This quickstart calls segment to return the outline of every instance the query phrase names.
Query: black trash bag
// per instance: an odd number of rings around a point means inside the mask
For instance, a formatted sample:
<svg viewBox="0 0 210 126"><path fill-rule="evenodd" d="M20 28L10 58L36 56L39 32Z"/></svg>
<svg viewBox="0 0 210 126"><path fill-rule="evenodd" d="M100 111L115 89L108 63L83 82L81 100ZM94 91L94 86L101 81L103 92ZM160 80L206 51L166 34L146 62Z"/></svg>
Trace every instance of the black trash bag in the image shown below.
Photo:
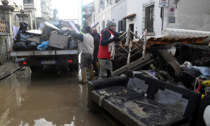
<svg viewBox="0 0 210 126"><path fill-rule="evenodd" d="M16 38L16 42L19 42L20 41L21 33L26 33L28 25L29 24L27 24L24 22L20 22L19 25L20 25L20 29L19 30Z"/></svg>
<svg viewBox="0 0 210 126"><path fill-rule="evenodd" d="M28 24L25 23L25 22L21 22L19 23L20 27L19 31L24 32L28 31L27 30Z"/></svg>
<svg viewBox="0 0 210 126"><path fill-rule="evenodd" d="M29 50L26 44L26 42L16 42L13 47L13 50L16 51L24 51Z"/></svg>
<svg viewBox="0 0 210 126"><path fill-rule="evenodd" d="M184 86L188 88L188 89L192 89L190 88L194 87L194 83L193 83L196 79L198 77L203 74L199 71L200 70L193 68L189 68L191 69L186 69L185 71L181 73L180 78Z"/></svg>
<svg viewBox="0 0 210 126"><path fill-rule="evenodd" d="M37 50L37 46L39 45L35 42L28 42L28 49L31 50Z"/></svg>
<svg viewBox="0 0 210 126"><path fill-rule="evenodd" d="M19 41L23 42L27 42L29 38L33 36L33 35L25 33L20 33L20 36Z"/></svg>

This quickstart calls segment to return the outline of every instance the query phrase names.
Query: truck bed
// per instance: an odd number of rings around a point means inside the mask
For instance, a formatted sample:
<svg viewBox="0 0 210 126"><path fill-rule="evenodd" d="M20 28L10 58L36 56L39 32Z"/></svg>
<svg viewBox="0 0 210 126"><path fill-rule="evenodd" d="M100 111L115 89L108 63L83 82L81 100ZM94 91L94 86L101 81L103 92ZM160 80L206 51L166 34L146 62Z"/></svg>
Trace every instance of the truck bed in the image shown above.
<svg viewBox="0 0 210 126"><path fill-rule="evenodd" d="M69 55L77 55L79 53L78 50L52 50L48 51L49 50L45 51L14 51L10 52L10 56L15 57L24 57L39 56L54 56Z"/></svg>

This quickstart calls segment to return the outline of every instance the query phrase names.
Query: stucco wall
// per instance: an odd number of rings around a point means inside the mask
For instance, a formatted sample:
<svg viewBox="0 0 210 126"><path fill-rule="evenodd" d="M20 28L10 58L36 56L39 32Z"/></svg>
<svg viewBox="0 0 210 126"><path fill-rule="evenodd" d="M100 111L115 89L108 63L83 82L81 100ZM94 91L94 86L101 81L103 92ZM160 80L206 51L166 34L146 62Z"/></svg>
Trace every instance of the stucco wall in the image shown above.
<svg viewBox="0 0 210 126"><path fill-rule="evenodd" d="M128 19L127 23L127 27L129 27L129 23L130 24L134 23L134 32L137 31L138 31L138 36L141 36L143 33L145 28L144 24L145 26L145 7L149 6L154 4L154 17L153 15L154 21L153 27L154 29L154 34L150 34L153 36L159 36L161 35L162 27L162 20L160 16L161 11L159 7L159 1L157 0L142 0L138 1L134 0L129 0L128 7L128 15L134 13L136 13L136 17L132 20Z"/></svg>
<svg viewBox="0 0 210 126"><path fill-rule="evenodd" d="M112 0L112 21L114 21L117 25L117 30L118 28L118 21L123 19L123 17L127 16L127 5L128 1L126 0L122 0L118 3L115 3L115 0Z"/></svg>
<svg viewBox="0 0 210 126"><path fill-rule="evenodd" d="M112 19L111 16L112 18L111 13L111 4L107 5L105 3L105 9L101 10L103 9L101 9L99 14L98 8L99 4L98 3L99 1L98 0L94 2L95 12L94 11L95 16L95 20L94 24L97 24L95 23L99 22L99 26L98 24L97 27L96 27L98 31L98 32L102 32L101 31L103 27L103 21L105 21L105 26L107 24L107 20L111 20Z"/></svg>
<svg viewBox="0 0 210 126"><path fill-rule="evenodd" d="M186 29L195 30L210 31L210 9L209 4L210 6L210 0L179 0L178 5L177 3L177 8L173 1L175 0L171 0L170 2L170 6L167 8L165 8L165 12L164 14L165 18L164 23L164 28L171 28ZM168 20L169 10L171 7L175 7L176 10L175 11L176 23L168 23Z"/></svg>

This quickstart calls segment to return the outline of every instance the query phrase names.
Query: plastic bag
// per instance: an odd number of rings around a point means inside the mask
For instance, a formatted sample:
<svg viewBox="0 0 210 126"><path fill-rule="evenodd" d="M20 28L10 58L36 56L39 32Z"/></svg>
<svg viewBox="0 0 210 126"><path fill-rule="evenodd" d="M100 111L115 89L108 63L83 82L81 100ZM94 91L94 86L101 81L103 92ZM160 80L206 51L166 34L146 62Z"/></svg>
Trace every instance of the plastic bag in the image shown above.
<svg viewBox="0 0 210 126"><path fill-rule="evenodd" d="M46 50L47 49L49 44L49 40L44 42L43 42L39 45L38 45L37 49L43 51L41 50Z"/></svg>
<svg viewBox="0 0 210 126"><path fill-rule="evenodd" d="M19 23L20 27L20 28L17 34L16 40L17 42L20 41L21 35L21 33L25 33L27 30L28 24L25 23L25 22L21 22Z"/></svg>
<svg viewBox="0 0 210 126"><path fill-rule="evenodd" d="M28 50L28 48L25 42L16 42L13 47L13 50L16 51L23 51Z"/></svg>
<svg viewBox="0 0 210 126"><path fill-rule="evenodd" d="M29 38L33 36L34 35L32 35L25 33L20 33L20 36L19 41L26 42L27 42Z"/></svg>

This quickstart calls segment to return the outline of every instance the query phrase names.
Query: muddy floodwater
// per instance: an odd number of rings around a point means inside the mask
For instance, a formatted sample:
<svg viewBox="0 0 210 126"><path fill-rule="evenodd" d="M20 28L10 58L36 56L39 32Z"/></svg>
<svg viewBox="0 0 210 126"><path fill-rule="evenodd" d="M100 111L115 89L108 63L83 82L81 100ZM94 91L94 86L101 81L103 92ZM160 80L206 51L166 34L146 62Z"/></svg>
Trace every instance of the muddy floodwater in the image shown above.
<svg viewBox="0 0 210 126"><path fill-rule="evenodd" d="M0 106L0 124L6 126L111 126L100 114L92 113L88 110L87 105L87 85L83 85L79 84L77 77L77 72L71 72L67 74L58 76L56 72L50 71L43 72L37 72L32 74L31 85L19 85L12 88L10 87L0 86L0 96L4 96L0 102L4 104Z"/></svg>

